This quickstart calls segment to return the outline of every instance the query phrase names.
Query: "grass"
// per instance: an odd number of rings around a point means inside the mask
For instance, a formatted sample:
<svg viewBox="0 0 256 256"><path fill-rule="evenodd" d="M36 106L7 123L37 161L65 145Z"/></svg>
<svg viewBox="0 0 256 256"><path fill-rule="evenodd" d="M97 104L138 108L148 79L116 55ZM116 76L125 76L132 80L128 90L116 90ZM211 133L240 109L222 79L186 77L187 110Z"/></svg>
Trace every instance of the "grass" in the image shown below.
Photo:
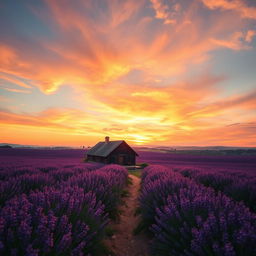
<svg viewBox="0 0 256 256"><path fill-rule="evenodd" d="M137 165L139 165L141 169L147 168L146 167L150 164L146 163L140 163Z"/></svg>
<svg viewBox="0 0 256 256"><path fill-rule="evenodd" d="M130 194L128 190L123 190L121 194L121 197L128 197Z"/></svg>
<svg viewBox="0 0 256 256"><path fill-rule="evenodd" d="M133 183L132 179L129 177L128 177L127 181L127 185L132 185Z"/></svg>
<svg viewBox="0 0 256 256"><path fill-rule="evenodd" d="M141 174L142 170L148 166L148 164L146 163L138 163L137 166L140 166L139 169L128 170L129 174L131 174L139 178L141 178Z"/></svg>
<svg viewBox="0 0 256 256"><path fill-rule="evenodd" d="M139 178L141 177L141 170L129 170L129 174L131 174Z"/></svg>

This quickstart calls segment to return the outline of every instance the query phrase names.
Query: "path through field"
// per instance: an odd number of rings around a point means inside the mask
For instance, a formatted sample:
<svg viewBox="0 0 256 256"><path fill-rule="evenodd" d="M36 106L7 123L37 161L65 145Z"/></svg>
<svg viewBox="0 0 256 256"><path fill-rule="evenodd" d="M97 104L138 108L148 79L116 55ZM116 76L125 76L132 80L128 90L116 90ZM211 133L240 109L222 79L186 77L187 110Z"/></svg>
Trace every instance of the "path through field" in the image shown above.
<svg viewBox="0 0 256 256"><path fill-rule="evenodd" d="M117 223L112 223L111 226L115 231L114 235L110 238L106 240L106 244L111 251L117 256L148 256L147 250L148 248L148 241L147 237L143 234L141 234L134 236L133 233L134 228L137 227L139 220L139 216L134 216L135 211L138 206L138 197L140 185L140 180L138 177L131 175L128 176L132 179L132 185L128 185L129 196L124 198L125 204L120 207L121 212L120 219Z"/></svg>

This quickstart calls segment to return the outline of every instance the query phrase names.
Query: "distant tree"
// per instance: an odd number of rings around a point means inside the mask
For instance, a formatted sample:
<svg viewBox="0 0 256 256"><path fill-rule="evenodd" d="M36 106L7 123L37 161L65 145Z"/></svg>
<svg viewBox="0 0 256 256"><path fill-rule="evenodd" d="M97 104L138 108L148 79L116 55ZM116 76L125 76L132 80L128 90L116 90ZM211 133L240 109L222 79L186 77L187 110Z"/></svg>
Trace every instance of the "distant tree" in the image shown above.
<svg viewBox="0 0 256 256"><path fill-rule="evenodd" d="M1 145L0 148L12 148L12 146L8 145Z"/></svg>

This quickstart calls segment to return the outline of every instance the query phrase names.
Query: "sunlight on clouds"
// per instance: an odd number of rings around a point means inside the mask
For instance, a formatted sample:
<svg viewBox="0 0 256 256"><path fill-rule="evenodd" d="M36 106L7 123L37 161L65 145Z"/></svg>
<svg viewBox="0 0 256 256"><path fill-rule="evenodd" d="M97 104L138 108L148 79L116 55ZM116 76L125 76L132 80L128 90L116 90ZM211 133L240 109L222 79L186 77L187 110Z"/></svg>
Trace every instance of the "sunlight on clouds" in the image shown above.
<svg viewBox="0 0 256 256"><path fill-rule="evenodd" d="M32 86L28 85L29 84L23 82L16 78L14 78L10 76L3 73L0 73L0 79L4 80L13 84L15 84L21 87L28 88L32 88Z"/></svg>
<svg viewBox="0 0 256 256"><path fill-rule="evenodd" d="M151 142L149 138L145 136L136 134L131 134L128 136L128 140L134 143L134 144L141 145L145 144L149 142Z"/></svg>
<svg viewBox="0 0 256 256"><path fill-rule="evenodd" d="M252 42L253 39L256 35L256 31L254 30L248 30L245 37L245 41L249 43Z"/></svg>
<svg viewBox="0 0 256 256"><path fill-rule="evenodd" d="M10 26L11 33L5 33L0 42L0 73L1 85L4 93L9 93L2 108L0 118L4 139L12 142L16 141L40 144L62 144L79 145L85 142L92 145L106 134L113 139L124 139L133 144L139 145L214 144L252 145L255 138L252 125L247 124L255 122L255 91L245 91L239 95L226 87L231 74L227 73L216 74L211 60L223 53L237 56L238 52L248 52L253 54L256 33L254 29L256 17L255 7L246 5L246 1L238 0L230 1L226 0L174 1L156 0L104 1L70 1L44 0L41 9L32 2L26 12L31 12L31 20L36 19L35 26L37 33L29 36L29 28L24 29L17 21ZM31 110L23 111L22 106L15 104L15 97L23 97L25 93L30 93L33 98L33 89L37 88L48 97L55 95L62 86L71 86L75 92L64 99L59 108L49 107L40 112L34 112L31 102ZM74 101L74 96L80 107L68 108L64 102ZM228 126L234 120L247 125ZM247 62L241 64L241 72ZM237 136L243 136L239 142Z"/></svg>
<svg viewBox="0 0 256 256"><path fill-rule="evenodd" d="M158 117L134 117L132 114L132 116L125 120L119 120L120 123L125 124L131 124L144 123L142 122L147 123L155 123L160 121L162 119Z"/></svg>
<svg viewBox="0 0 256 256"><path fill-rule="evenodd" d="M32 91L17 89L13 88L1 87L0 85L0 89L6 90L7 91L19 93L23 93L30 94L31 92Z"/></svg>
<svg viewBox="0 0 256 256"><path fill-rule="evenodd" d="M211 39L211 41L215 44L225 48L229 48L233 50L251 49L249 48L251 47L247 44L244 43L246 42L250 43L252 41L252 37L255 35L251 32L244 33L240 32L234 32L236 33L232 34L228 40L215 39Z"/></svg>
<svg viewBox="0 0 256 256"><path fill-rule="evenodd" d="M246 1L242 0L231 0L233 1L227 0L201 0L208 8L212 9L216 9L229 10L234 11L240 14L243 18L256 19L256 7L251 7L247 6Z"/></svg>
<svg viewBox="0 0 256 256"><path fill-rule="evenodd" d="M162 19L164 20L164 24L175 24L177 20L173 19L174 13L171 13L170 9L169 9L168 5L165 4L163 0L151 0L152 5L155 11L155 17L158 19ZM180 7L179 4L175 4L173 12L174 11L178 11Z"/></svg>
<svg viewBox="0 0 256 256"><path fill-rule="evenodd" d="M203 20L198 17L198 8L196 4L181 10L177 7L177 3L173 2L169 6L161 0L156 0L154 7L172 13L180 12L179 18L181 22L172 27L156 24L146 16L137 16L143 10L143 2L139 4L135 0L128 3L116 1L110 5L112 12L107 17L107 13L101 12L98 5L88 1L88 8L94 8L99 15L99 20L95 20L87 13L80 15L78 7L85 8L84 3L78 1L78 6L65 7L66 1L61 5L56 1L47 1L49 10L52 14L52 22L56 22L60 28L54 40L45 38L37 43L38 51L32 51L28 46L25 50L2 44L0 50L5 58L0 60L0 70L17 76L24 79L30 79L33 85L37 86L47 94L53 93L65 84L72 84L78 87L87 87L94 91L94 86L108 84L136 69L143 70L146 76L157 76L163 78L168 78L186 73L191 65L202 65L209 57L209 52L222 47L236 50L249 49L249 44L253 35L250 31L245 36L236 31L239 27L239 20L230 22L232 17L220 16L214 24L209 24L208 29L202 29L205 25ZM157 27L154 31L154 36L150 36L152 27ZM125 10L129 7L129 12L121 12L118 8ZM129 18L134 18L134 21L127 24ZM240 37L244 38L246 45L240 41ZM188 23L187 20L193 20L193 23ZM217 36L225 34L225 38ZM224 21L227 25L223 26ZM40 54L42 49L44 53ZM147 22L143 21L147 18Z"/></svg>

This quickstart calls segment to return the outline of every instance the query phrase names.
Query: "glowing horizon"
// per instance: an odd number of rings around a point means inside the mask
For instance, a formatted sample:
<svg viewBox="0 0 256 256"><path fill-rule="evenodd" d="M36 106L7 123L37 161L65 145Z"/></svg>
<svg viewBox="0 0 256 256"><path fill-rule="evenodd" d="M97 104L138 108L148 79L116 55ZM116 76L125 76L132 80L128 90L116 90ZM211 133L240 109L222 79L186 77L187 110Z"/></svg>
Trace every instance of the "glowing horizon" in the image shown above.
<svg viewBox="0 0 256 256"><path fill-rule="evenodd" d="M1 37L0 42L0 112L1 142L41 145L90 146L108 136L113 140L125 140L133 145L228 146L256 146L256 2L249 0L181 0L137 0L122 1L116 0L60 1L54 0L28 1L24 2L16 0L0 4Z"/></svg>

